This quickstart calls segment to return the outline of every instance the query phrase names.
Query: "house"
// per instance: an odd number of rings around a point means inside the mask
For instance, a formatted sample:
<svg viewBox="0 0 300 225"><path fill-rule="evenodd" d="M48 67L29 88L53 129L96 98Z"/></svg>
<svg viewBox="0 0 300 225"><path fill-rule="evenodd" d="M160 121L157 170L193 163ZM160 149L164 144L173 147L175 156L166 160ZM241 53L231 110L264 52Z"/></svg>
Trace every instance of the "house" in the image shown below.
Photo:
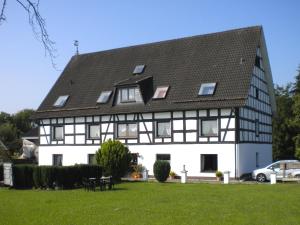
<svg viewBox="0 0 300 225"><path fill-rule="evenodd" d="M147 168L151 176L154 162L158 159L170 161L172 170L179 174L185 164L190 177L214 177L216 170L231 172L230 176L234 178L270 163L272 159L272 117L276 110L271 71L262 27L257 26L190 37L73 56L60 76L38 109L34 117L39 125L39 165L71 165L77 163L89 163L101 143L109 139L117 139L127 145L137 161Z"/></svg>

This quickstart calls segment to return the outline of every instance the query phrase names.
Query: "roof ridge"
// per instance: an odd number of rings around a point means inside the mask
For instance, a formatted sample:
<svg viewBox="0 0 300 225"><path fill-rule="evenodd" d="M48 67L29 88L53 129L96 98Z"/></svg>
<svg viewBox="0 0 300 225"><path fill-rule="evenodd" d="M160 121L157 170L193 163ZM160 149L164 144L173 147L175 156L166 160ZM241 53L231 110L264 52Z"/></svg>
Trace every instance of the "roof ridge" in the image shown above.
<svg viewBox="0 0 300 225"><path fill-rule="evenodd" d="M220 35L227 33L231 33L236 32L251 30L260 30L262 29L262 25L257 25L255 26L250 26L241 28L237 28L229 30L220 31L204 34L195 35L178 38L164 40L160 41L156 41L148 43L133 45L126 46L109 49L104 50L100 51L85 53L77 55L76 54L77 57L91 55L108 52L111 52L125 49L132 48L147 46L152 45L161 44L165 44L170 42L186 40L187 39L192 39L202 37L206 37ZM74 56L70 57L73 58Z"/></svg>

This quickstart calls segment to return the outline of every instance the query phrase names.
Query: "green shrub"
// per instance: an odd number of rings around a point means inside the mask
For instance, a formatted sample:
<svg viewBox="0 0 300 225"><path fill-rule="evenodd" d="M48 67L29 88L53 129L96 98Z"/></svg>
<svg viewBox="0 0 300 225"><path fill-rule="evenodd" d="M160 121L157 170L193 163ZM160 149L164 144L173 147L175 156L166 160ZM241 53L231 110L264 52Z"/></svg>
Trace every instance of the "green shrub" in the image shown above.
<svg viewBox="0 0 300 225"><path fill-rule="evenodd" d="M82 185L82 182L83 178L100 178L102 175L102 170L101 166L97 165L93 165L79 164L80 165L76 165L78 169L77 179L77 183L78 185Z"/></svg>
<svg viewBox="0 0 300 225"><path fill-rule="evenodd" d="M4 177L3 176L4 169L3 171L3 164L1 164L0 167L0 181L3 181Z"/></svg>
<svg viewBox="0 0 300 225"><path fill-rule="evenodd" d="M41 186L41 187L48 188L54 188L54 183L56 179L56 167L54 166L39 166L40 170L40 174L41 182L40 180Z"/></svg>
<svg viewBox="0 0 300 225"><path fill-rule="evenodd" d="M20 189L25 189L32 188L34 184L33 179L33 170L35 166L31 165L24 165L20 164L18 165L13 165L12 170L13 168L13 184L15 188Z"/></svg>
<svg viewBox="0 0 300 225"><path fill-rule="evenodd" d="M170 171L170 165L168 161L162 160L158 160L154 163L153 167L154 175L156 179L160 182L162 182L166 181L169 175Z"/></svg>
<svg viewBox="0 0 300 225"><path fill-rule="evenodd" d="M223 173L220 171L216 171L215 175L217 175L215 176L219 178L223 177Z"/></svg>
<svg viewBox="0 0 300 225"><path fill-rule="evenodd" d="M43 186L41 180L41 167L37 166L36 165L33 169L33 181L35 188L39 188Z"/></svg>
<svg viewBox="0 0 300 225"><path fill-rule="evenodd" d="M100 148L96 153L96 158L97 162L103 169L104 175L107 176L111 176L115 179L118 180L127 173L130 165L131 159L131 155L129 149L123 144L119 141L115 140L110 140L109 138L109 140L103 143Z"/></svg>
<svg viewBox="0 0 300 225"><path fill-rule="evenodd" d="M20 189L30 188L34 187L39 188L50 188L59 187L65 189L70 189L76 186L81 186L83 177L89 178L91 177L100 178L102 175L102 170L100 166L96 165L86 165L64 166L45 166L23 165L13 165L13 173L14 187Z"/></svg>

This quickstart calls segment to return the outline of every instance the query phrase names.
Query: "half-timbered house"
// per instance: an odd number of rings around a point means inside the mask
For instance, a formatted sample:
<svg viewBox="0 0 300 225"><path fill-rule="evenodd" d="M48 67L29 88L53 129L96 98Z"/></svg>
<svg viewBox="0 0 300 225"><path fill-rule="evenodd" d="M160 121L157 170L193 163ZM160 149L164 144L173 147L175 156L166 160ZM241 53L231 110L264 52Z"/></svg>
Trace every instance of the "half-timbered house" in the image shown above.
<svg viewBox="0 0 300 225"><path fill-rule="evenodd" d="M213 177L216 171L230 171L231 177L236 177L272 162L272 116L276 111L271 71L262 27L258 26L171 40L73 56L57 81L38 109L34 117L39 125L39 165L71 165L77 163L89 163L101 143L109 139L117 139L127 145L138 161L152 173L153 165L156 159L168 160L173 171L179 174L185 164L189 176L198 177Z"/></svg>

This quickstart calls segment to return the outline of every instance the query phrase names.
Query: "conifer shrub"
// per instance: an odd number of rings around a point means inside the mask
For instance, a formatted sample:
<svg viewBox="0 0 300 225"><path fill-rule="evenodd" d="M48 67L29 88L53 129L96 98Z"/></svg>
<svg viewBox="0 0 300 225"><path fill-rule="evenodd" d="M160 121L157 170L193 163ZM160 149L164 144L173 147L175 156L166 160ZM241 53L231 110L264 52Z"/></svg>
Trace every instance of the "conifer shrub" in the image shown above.
<svg viewBox="0 0 300 225"><path fill-rule="evenodd" d="M153 166L154 176L155 177L157 181L161 182L165 182L167 179L169 175L171 167L169 162L164 160L157 160L154 164Z"/></svg>

